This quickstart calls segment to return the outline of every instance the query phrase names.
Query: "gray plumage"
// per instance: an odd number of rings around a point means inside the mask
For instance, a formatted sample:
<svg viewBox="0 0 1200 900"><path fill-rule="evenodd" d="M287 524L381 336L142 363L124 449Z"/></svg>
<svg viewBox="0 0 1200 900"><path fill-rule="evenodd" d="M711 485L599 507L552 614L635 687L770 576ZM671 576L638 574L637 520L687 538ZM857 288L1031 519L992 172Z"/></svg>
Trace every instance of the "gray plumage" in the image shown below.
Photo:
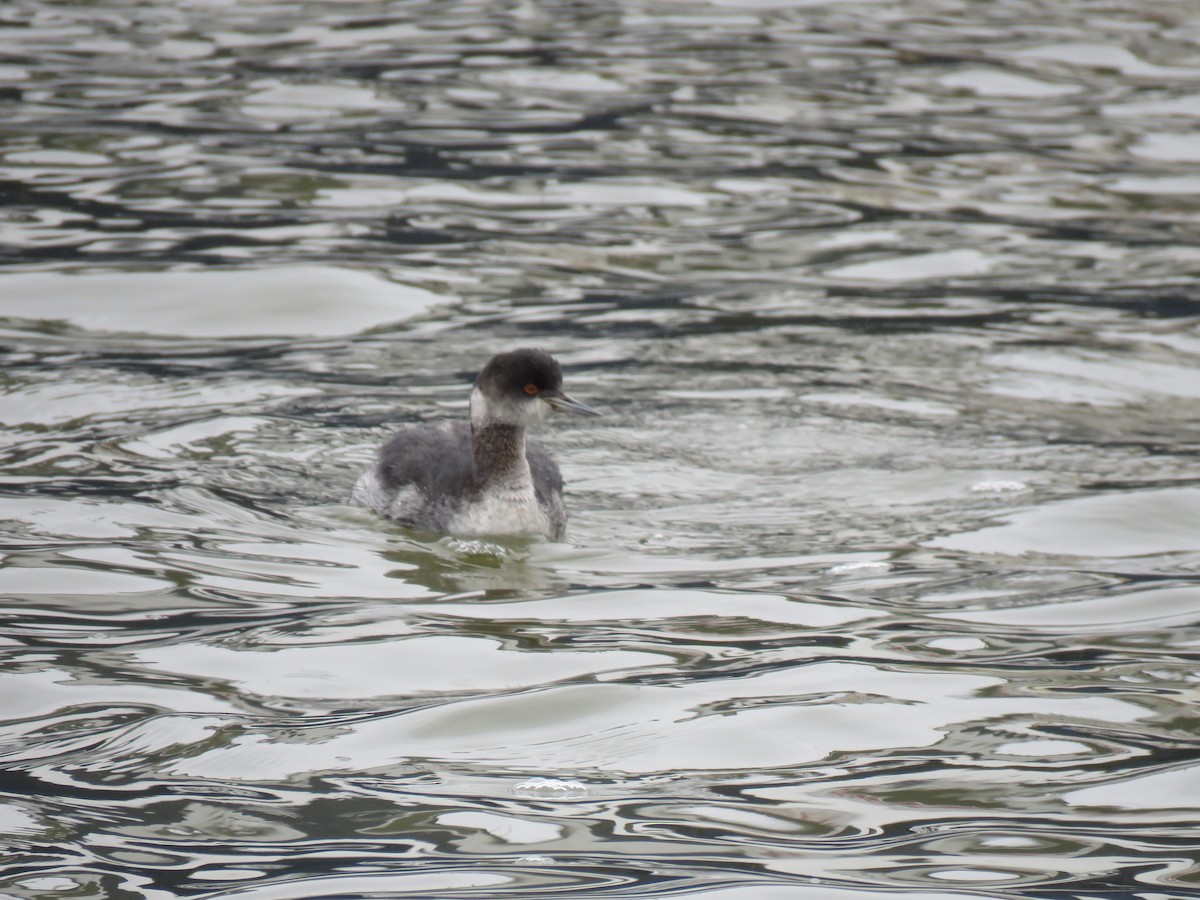
<svg viewBox="0 0 1200 900"><path fill-rule="evenodd" d="M584 415L600 415L597 411L565 395L561 388L561 370L556 360L544 351L524 349L494 356L479 375L471 396L471 421L414 425L403 428L381 447L374 466L358 479L351 500L412 528L464 535L540 535L556 540L564 536L567 514L562 496L563 482L558 465L541 447L525 440L525 426L547 418L554 411L568 411Z"/></svg>

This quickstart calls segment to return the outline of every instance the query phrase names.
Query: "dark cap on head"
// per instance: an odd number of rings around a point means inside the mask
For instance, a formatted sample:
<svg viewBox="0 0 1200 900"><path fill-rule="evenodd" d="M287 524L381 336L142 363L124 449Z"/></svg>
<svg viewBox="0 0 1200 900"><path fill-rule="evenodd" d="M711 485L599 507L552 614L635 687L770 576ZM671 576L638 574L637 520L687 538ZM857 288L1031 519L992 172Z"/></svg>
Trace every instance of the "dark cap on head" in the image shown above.
<svg viewBox="0 0 1200 900"><path fill-rule="evenodd" d="M526 393L527 385L533 385L541 392L556 392L562 389L562 372L560 364L548 353L541 349L523 348L494 355L479 374L476 384L490 382L503 393Z"/></svg>

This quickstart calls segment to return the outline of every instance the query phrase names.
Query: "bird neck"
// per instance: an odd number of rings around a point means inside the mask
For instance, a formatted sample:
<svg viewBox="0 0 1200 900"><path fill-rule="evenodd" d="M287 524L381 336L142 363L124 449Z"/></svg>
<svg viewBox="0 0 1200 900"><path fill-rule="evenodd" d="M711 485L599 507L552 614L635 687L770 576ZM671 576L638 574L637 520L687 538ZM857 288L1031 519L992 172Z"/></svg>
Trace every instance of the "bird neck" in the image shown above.
<svg viewBox="0 0 1200 900"><path fill-rule="evenodd" d="M533 483L526 455L524 426L505 423L485 422L472 424L472 446L474 470L478 484L482 488L492 485L500 485L513 488Z"/></svg>

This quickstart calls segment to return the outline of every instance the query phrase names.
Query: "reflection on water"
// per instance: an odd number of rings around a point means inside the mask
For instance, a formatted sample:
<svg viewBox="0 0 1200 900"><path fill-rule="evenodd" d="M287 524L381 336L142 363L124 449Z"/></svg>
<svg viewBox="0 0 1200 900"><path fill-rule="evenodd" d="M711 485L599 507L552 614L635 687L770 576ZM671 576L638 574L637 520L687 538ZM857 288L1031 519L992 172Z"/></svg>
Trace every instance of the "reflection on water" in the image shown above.
<svg viewBox="0 0 1200 900"><path fill-rule="evenodd" d="M0 891L6 896L207 897L694 895L720 900L1000 897L1200 897L1195 797L1200 790L1195 629L1200 565L1197 251L1200 70L1190 10L1059 3L806 2L71 4L16 0L3 9L0 264L0 655ZM465 414L465 385L493 349L526 344L551 348L608 417L543 435L563 463L573 515L570 545L421 539L344 505L353 479L395 423Z"/></svg>

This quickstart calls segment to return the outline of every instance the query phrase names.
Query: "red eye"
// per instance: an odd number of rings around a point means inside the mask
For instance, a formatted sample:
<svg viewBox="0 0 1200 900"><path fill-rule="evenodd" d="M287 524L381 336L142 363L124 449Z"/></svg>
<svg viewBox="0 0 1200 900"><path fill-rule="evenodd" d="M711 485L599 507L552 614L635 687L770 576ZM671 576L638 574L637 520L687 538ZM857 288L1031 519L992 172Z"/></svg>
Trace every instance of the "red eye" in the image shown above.
<svg viewBox="0 0 1200 900"><path fill-rule="evenodd" d="M525 386L524 391L529 395L534 396L538 394L540 390L538 386L535 384L530 383Z"/></svg>

